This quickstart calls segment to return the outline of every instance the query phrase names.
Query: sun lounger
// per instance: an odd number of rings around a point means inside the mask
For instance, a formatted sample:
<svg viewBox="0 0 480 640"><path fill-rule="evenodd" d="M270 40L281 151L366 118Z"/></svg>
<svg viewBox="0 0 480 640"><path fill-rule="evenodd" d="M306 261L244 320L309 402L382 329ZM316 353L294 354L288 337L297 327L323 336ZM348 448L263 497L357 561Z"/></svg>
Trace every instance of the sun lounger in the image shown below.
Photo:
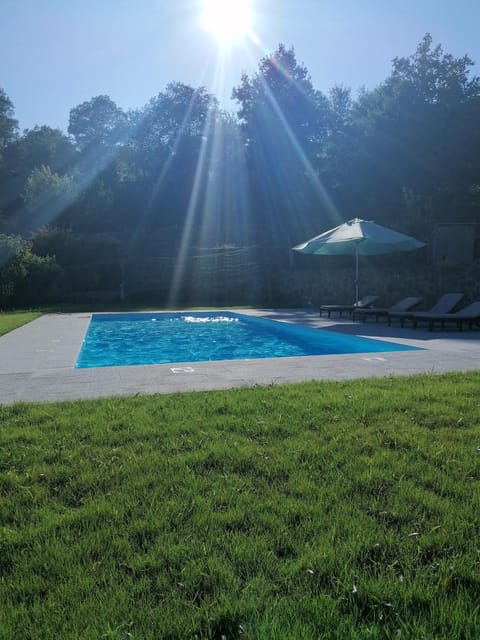
<svg viewBox="0 0 480 640"><path fill-rule="evenodd" d="M429 310L424 312L403 311L397 311L389 312L388 317L388 324L390 325L392 320L397 319L399 320L402 327L403 327L406 320L414 320L414 316L420 317L424 314L432 314L436 315L443 314L447 314L453 311L453 310L460 301L464 294L462 293L447 293L440 297L433 307Z"/></svg>
<svg viewBox="0 0 480 640"><path fill-rule="evenodd" d="M319 310L320 316L322 316L324 311L328 314L328 318L330 318L332 312L338 313L340 317L345 313L351 315L354 309L365 308L372 305L380 296L370 295L363 298L356 303L348 305L320 305Z"/></svg>
<svg viewBox="0 0 480 640"><path fill-rule="evenodd" d="M377 322L380 317L388 317L388 314L394 312L405 312L411 310L423 300L419 297L408 297L401 300L389 308L371 307L354 309L352 313L354 319L361 319L364 323L368 317L374 317Z"/></svg>
<svg viewBox="0 0 480 640"><path fill-rule="evenodd" d="M437 314L426 313L420 314L414 314L414 327L416 328L419 322L428 322L429 330L432 331L436 323L440 324L442 330L444 330L447 323L455 323L459 331L463 330L464 323L468 323L469 329L473 329L473 325L480 322L480 301L476 301L466 307L455 313Z"/></svg>

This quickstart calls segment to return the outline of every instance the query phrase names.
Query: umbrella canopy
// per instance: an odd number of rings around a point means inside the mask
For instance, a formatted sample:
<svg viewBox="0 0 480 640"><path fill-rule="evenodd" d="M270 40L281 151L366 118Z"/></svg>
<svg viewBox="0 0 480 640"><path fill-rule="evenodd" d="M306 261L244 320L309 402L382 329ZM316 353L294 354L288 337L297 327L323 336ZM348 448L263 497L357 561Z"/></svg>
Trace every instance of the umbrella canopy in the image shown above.
<svg viewBox="0 0 480 640"><path fill-rule="evenodd" d="M355 218L294 247L293 250L306 254L323 255L356 255L356 277L355 281L356 291L356 302L358 302L358 255L376 255L415 250L425 246L425 243L419 241L412 237L382 226L372 221L367 221Z"/></svg>

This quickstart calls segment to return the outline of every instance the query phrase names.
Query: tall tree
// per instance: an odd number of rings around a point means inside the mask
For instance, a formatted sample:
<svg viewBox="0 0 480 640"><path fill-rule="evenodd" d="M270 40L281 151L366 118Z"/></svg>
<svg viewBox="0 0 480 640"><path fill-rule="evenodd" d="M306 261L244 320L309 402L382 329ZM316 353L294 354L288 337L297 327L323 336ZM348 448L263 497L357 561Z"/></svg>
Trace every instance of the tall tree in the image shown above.
<svg viewBox="0 0 480 640"><path fill-rule="evenodd" d="M410 95L414 95L417 101L424 104L456 104L480 97L480 80L478 76L470 77L470 71L474 64L468 54L456 59L452 54L445 54L440 44L433 48L433 40L428 32L419 44L415 53L408 57L396 57L393 61L393 69L390 80L392 84L404 83L410 91Z"/></svg>
<svg viewBox="0 0 480 640"><path fill-rule="evenodd" d="M69 138L61 130L45 126L37 126L32 129L26 129L20 137L16 138L15 142L8 147L9 162L16 164L18 169L22 169L22 174L28 174L35 168L47 164L54 172L64 173L70 170L77 160L74 146Z"/></svg>
<svg viewBox="0 0 480 640"><path fill-rule="evenodd" d="M320 163L320 174L333 193L344 200L345 185L348 180L351 171L353 151L353 126L352 111L353 103L350 89L336 84L330 91L328 97L327 122L327 134L323 157L323 162ZM345 209L351 209L347 205Z"/></svg>
<svg viewBox="0 0 480 640"><path fill-rule="evenodd" d="M99 95L73 108L70 112L68 131L74 138L79 148L83 150L92 147L110 147L125 139L126 133L125 129L127 122L127 116L108 95Z"/></svg>
<svg viewBox="0 0 480 640"><path fill-rule="evenodd" d="M42 165L33 169L28 177L22 197L25 205L20 212L15 222L16 229L25 235L37 231L47 225L53 224L60 220L64 214L68 210L75 198L75 187L73 177L67 174L60 175L47 166Z"/></svg>
<svg viewBox="0 0 480 640"><path fill-rule="evenodd" d="M140 171L147 199L144 204L142 222L145 226L157 228L174 224L181 226L192 205L201 201L208 169L208 149L212 142L215 128L215 122L218 117L218 105L216 99L202 87L196 89L181 83L171 83L145 106L133 139L133 146L135 150L134 162ZM196 217L197 213L193 212L191 216Z"/></svg>
<svg viewBox="0 0 480 640"><path fill-rule="evenodd" d="M478 78L470 75L472 62L468 56L457 58L444 53L440 45L433 47L431 38L428 33L419 44L415 53L408 58L395 58L391 75L376 90L362 92L353 110L357 130L358 156L350 187L351 194L369 193L370 213L383 220L404 218L409 227L404 229L414 232L415 219L406 220L407 209L404 194L432 202L422 210L434 211L430 221L419 222L418 229L426 233L428 226L442 219L461 219L470 215L462 210L479 170L478 152L480 148L480 83Z"/></svg>
<svg viewBox="0 0 480 640"><path fill-rule="evenodd" d="M2 149L12 142L16 138L18 131L18 122L14 117L14 107L12 102L3 89L0 87L0 155Z"/></svg>
<svg viewBox="0 0 480 640"><path fill-rule="evenodd" d="M2 88L0 88L0 230L4 225L9 213L4 210L8 207L8 198L5 192L8 188L9 176L9 169L4 160L4 150L16 137L18 130L18 123L14 117L14 110L13 103Z"/></svg>
<svg viewBox="0 0 480 640"><path fill-rule="evenodd" d="M75 231L90 232L98 232L111 231L117 222L113 209L114 193L118 191L118 179L117 170L119 159L128 145L132 129L132 114L124 112L108 95L99 95L73 108L70 112L68 132L73 136L80 153L76 175L78 198L76 203L63 218L62 224L70 224Z"/></svg>
<svg viewBox="0 0 480 640"><path fill-rule="evenodd" d="M257 73L251 77L243 75L239 86L234 89L232 94L239 104L238 114L248 151L249 180L251 185L255 223L263 243L286 247L301 239L319 223L319 211L326 202L322 203L323 192L315 171L316 160L326 140L326 128L327 102L325 97L314 89L306 67L298 63L293 48L288 49L281 43L276 51L260 61Z"/></svg>
<svg viewBox="0 0 480 640"><path fill-rule="evenodd" d="M203 87L195 88L179 82L174 82L167 85L166 89L151 100L145 112L144 124L148 130L164 142L172 142L179 134L194 137L200 136L204 133L205 121L210 110L217 105L216 99Z"/></svg>
<svg viewBox="0 0 480 640"><path fill-rule="evenodd" d="M26 130L23 135L15 138L4 150L3 159L3 168L0 172L0 207L4 212L4 224L16 229L20 232L28 234L29 228L19 228L20 222L16 219L24 207L23 195L27 186L27 181L32 172L44 166L48 166L53 172L62 175L71 172L76 162L76 151L71 141L62 131L45 126L41 126L30 130Z"/></svg>

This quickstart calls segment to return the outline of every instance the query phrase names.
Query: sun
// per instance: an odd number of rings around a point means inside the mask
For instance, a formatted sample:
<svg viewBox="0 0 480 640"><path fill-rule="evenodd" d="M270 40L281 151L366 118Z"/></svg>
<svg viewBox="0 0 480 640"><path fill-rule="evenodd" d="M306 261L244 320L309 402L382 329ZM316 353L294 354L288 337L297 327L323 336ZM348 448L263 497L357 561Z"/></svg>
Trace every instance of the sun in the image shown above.
<svg viewBox="0 0 480 640"><path fill-rule="evenodd" d="M248 35L252 28L252 15L251 0L203 0L202 21L204 28L208 31L221 43L228 43L242 39Z"/></svg>

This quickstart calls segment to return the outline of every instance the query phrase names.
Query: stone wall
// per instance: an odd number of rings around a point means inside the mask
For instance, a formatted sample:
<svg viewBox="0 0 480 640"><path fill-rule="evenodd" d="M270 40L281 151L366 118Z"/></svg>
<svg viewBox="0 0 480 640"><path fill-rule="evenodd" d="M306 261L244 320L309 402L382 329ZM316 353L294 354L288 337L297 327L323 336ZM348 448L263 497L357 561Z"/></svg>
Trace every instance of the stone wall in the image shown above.
<svg viewBox="0 0 480 640"><path fill-rule="evenodd" d="M242 250L203 253L180 260L172 257L133 256L122 264L95 264L69 275L72 289L66 297L108 301L125 294L125 301L146 303L160 306L227 306L244 305L278 307L302 307L354 302L355 296L355 266L353 256L324 257L312 256L292 256L293 252L284 251L254 256ZM463 266L434 265L428 254L415 253L393 256L361 257L359 265L359 296L375 294L380 296L379 305L388 306L407 296L421 296L424 300L423 307L428 308L444 292L464 292L466 302L480 299L480 260Z"/></svg>
<svg viewBox="0 0 480 640"><path fill-rule="evenodd" d="M401 267L390 264L362 266L359 271L359 296L371 294L380 296L379 303L383 306L389 306L407 296L423 296L423 307L428 308L445 292L463 292L465 296L464 303L480 299L480 263L462 267L451 268L428 265L405 264ZM284 269L279 271L274 275L272 285L272 302L277 306L295 306L304 307L325 304L349 303L355 299L354 268L341 266L335 268L330 265L322 269L310 269L306 270Z"/></svg>

